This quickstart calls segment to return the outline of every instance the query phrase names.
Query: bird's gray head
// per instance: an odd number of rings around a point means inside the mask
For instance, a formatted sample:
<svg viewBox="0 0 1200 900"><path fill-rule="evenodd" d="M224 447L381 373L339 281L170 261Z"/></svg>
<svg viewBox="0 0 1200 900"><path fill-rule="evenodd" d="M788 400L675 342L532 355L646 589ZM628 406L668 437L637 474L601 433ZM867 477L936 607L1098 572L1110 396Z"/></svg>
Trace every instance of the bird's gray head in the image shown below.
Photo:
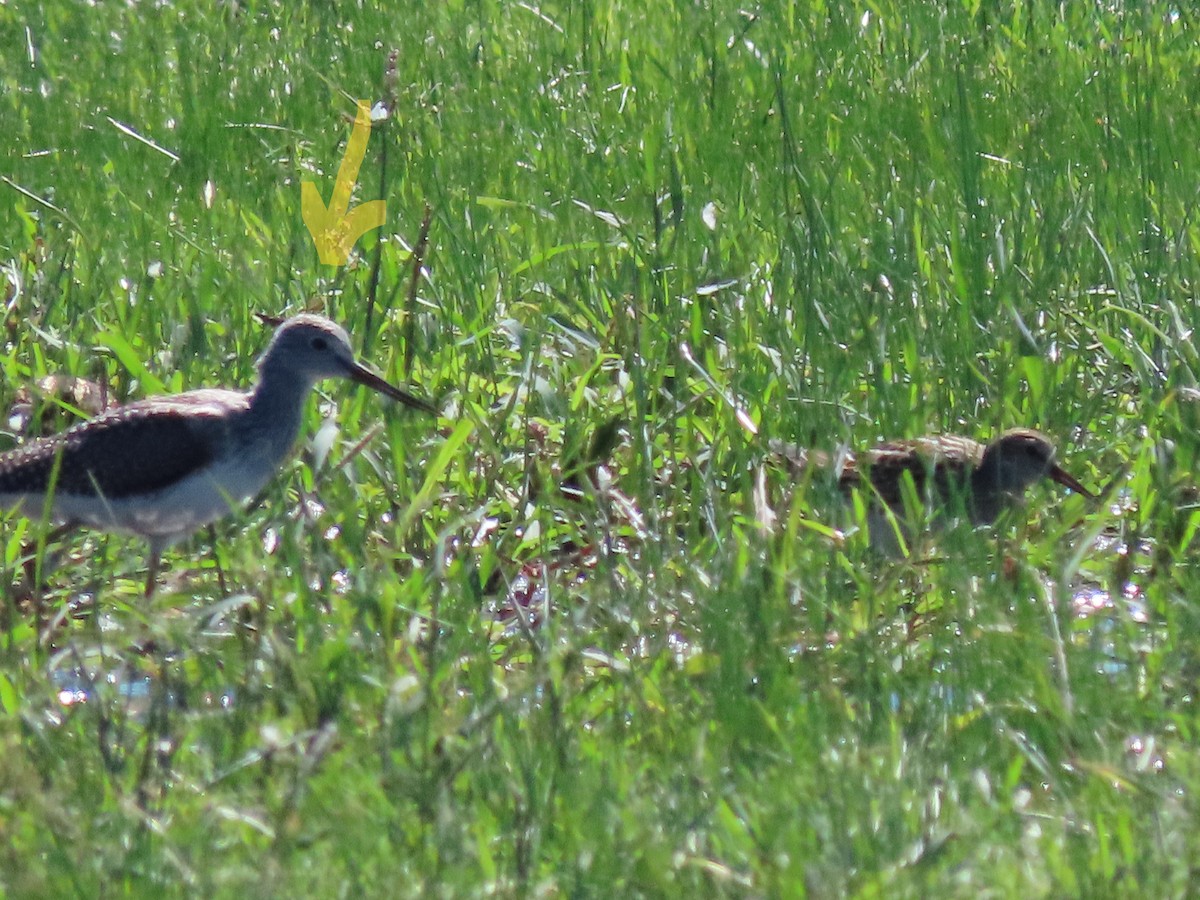
<svg viewBox="0 0 1200 900"><path fill-rule="evenodd" d="M1005 432L986 447L980 467L981 474L985 473L1001 490L1008 492L1020 492L1046 475L1054 462L1055 450L1051 442L1044 436L1037 432L1025 429L1016 429Z"/></svg>
<svg viewBox="0 0 1200 900"><path fill-rule="evenodd" d="M338 377L351 377L358 366L346 331L335 323L321 316L310 314L301 314L286 320L279 325L272 340L259 363L260 370L270 369L274 372L284 373L311 385L325 378Z"/></svg>
<svg viewBox="0 0 1200 900"><path fill-rule="evenodd" d="M1046 436L1034 430L1018 428L1006 431L987 446L979 468L979 478L1006 493L1019 493L1046 476L1083 496L1092 496L1081 484L1055 462L1055 447Z"/></svg>
<svg viewBox="0 0 1200 900"><path fill-rule="evenodd" d="M428 402L390 384L357 362L347 332L335 323L319 315L300 314L279 323L275 335L258 363L261 382L282 385L289 384L305 393L321 380L334 377L347 378L368 387L411 407L434 414L437 410Z"/></svg>

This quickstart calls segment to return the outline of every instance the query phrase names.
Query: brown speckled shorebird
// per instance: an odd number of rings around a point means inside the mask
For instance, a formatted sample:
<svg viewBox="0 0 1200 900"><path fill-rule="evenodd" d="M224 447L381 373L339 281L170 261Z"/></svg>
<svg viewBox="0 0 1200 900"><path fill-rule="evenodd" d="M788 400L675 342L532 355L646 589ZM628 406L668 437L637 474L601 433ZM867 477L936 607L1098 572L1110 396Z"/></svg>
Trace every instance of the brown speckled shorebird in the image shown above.
<svg viewBox="0 0 1200 900"><path fill-rule="evenodd" d="M434 406L384 381L356 361L346 331L322 316L304 314L282 321L257 365L258 379L250 390L203 389L147 399L116 408L53 436L42 438L0 456L0 509L18 508L30 518L39 518L48 510L55 522L139 535L148 540L150 552L146 594L152 594L162 550L199 528L229 514L260 491L284 461L299 432L306 399L317 382L333 376L350 379L416 409L435 414Z"/></svg>
<svg viewBox="0 0 1200 900"><path fill-rule="evenodd" d="M857 456L850 454L831 460L830 456L773 440L771 447L797 475L810 468L835 469L838 485L846 495L857 489L870 491L873 500L868 509L868 528L871 545L894 557L903 554L895 522L909 543L909 529L905 528L904 473L910 473L916 494L935 519L956 501L974 524L992 523L1005 508L1019 503L1024 491L1044 477L1088 498L1094 496L1056 462L1054 446L1046 436L1032 429L1014 428L985 444L962 436L942 435L883 443Z"/></svg>

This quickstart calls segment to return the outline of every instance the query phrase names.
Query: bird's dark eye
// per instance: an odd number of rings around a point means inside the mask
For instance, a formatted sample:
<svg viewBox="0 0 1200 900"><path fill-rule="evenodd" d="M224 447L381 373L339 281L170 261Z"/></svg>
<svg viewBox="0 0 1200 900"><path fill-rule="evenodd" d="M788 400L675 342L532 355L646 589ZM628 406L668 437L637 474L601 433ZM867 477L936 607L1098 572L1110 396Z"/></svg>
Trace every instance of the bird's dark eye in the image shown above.
<svg viewBox="0 0 1200 900"><path fill-rule="evenodd" d="M312 339L310 346L315 350L320 351L324 351L329 348L327 342L323 336L317 336Z"/></svg>

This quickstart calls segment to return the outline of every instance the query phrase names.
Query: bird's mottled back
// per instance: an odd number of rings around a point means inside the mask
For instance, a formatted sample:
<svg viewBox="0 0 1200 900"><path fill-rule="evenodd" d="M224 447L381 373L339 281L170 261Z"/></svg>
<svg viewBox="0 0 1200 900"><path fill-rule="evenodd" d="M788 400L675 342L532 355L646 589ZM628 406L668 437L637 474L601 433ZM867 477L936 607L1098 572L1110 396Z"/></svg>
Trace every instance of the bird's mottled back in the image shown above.
<svg viewBox="0 0 1200 900"><path fill-rule="evenodd" d="M901 486L904 473L909 473L919 493L923 493L928 478L932 475L942 493L967 486L972 472L984 458L985 445L968 438L950 435L939 435L929 437L884 442L861 453L845 452L835 457L819 451L812 451L776 441L772 442L771 449L784 460L789 469L798 474L809 469L831 469L843 491L849 491L869 485L882 501L894 506L901 503Z"/></svg>
<svg viewBox="0 0 1200 900"><path fill-rule="evenodd" d="M842 485L847 488L861 485L865 477L882 501L895 508L902 504L902 487L904 473L910 474L919 495L925 494L929 478L933 477L933 487L943 499L960 493L968 488L972 473L983 458L986 447L973 439L949 435L938 435L924 438L886 442L864 453L842 475Z"/></svg>
<svg viewBox="0 0 1200 900"><path fill-rule="evenodd" d="M157 399L127 405L80 424L60 434L40 439L0 456L0 497L45 493L52 485L55 494L115 499L157 491L212 462L216 448L211 431L195 427L195 417L206 418L203 403L172 403Z"/></svg>

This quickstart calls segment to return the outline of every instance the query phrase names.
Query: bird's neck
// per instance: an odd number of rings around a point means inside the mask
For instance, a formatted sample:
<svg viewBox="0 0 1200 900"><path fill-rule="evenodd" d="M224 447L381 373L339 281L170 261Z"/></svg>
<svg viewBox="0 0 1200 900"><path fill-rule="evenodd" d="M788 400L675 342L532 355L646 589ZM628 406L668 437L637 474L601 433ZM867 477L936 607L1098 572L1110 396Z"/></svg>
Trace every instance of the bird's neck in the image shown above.
<svg viewBox="0 0 1200 900"><path fill-rule="evenodd" d="M995 453L985 453L980 463L972 474L972 521L989 523L995 520L1004 509L1018 503L1019 485L1011 483L1012 479L1004 468L1002 459Z"/></svg>
<svg viewBox="0 0 1200 900"><path fill-rule="evenodd" d="M299 433L306 401L313 387L312 382L290 371L279 370L268 365L261 367L258 381L249 393L248 416L262 425L262 431L267 434L276 452L281 456L288 451Z"/></svg>
<svg viewBox="0 0 1200 900"><path fill-rule="evenodd" d="M1001 492L1007 489L1003 482L1002 462L998 454L985 452L971 475L972 487L975 493L988 493Z"/></svg>

